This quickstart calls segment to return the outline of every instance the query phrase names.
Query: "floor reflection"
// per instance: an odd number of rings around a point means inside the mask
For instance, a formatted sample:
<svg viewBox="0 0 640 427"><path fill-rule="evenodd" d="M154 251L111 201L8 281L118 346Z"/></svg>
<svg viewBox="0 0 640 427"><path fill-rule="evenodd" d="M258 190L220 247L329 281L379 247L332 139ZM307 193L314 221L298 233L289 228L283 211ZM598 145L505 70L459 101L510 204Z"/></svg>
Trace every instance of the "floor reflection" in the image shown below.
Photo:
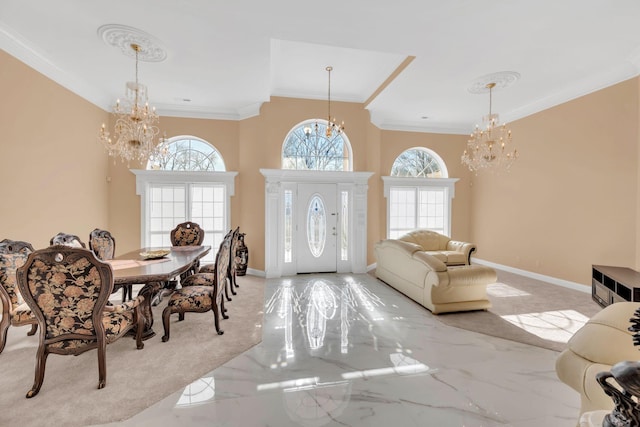
<svg viewBox="0 0 640 427"><path fill-rule="evenodd" d="M362 343L369 343L368 348L380 353L378 346L377 325L382 326L386 317L384 309L385 305L379 296L349 275L329 275L301 280L300 275L293 280L283 279L266 303L265 316L265 327L275 332L265 339L269 346L284 349L275 355L275 360L270 364L271 370L298 371L298 365L315 358L321 359L322 363L345 367L358 364L362 357ZM297 425L312 426L322 426L334 420L347 405L350 399L352 381L369 379L374 377L415 375L435 372L426 365L412 357L410 349L394 348L387 350L388 357L379 359L376 367L359 370L348 370L337 373L288 379L276 382L258 384L256 388L258 392L280 391L286 413ZM305 357L295 358L301 351Z"/></svg>
<svg viewBox="0 0 640 427"><path fill-rule="evenodd" d="M183 408L206 403L214 399L215 395L215 380L213 376L209 377L203 377L186 386L179 398L175 406L178 408Z"/></svg>
<svg viewBox="0 0 640 427"><path fill-rule="evenodd" d="M578 330L590 319L575 310L560 310L558 311L550 311L538 313L526 313L514 315L506 315L500 316L505 320L522 329L541 338L552 341L566 343L573 335Z"/></svg>

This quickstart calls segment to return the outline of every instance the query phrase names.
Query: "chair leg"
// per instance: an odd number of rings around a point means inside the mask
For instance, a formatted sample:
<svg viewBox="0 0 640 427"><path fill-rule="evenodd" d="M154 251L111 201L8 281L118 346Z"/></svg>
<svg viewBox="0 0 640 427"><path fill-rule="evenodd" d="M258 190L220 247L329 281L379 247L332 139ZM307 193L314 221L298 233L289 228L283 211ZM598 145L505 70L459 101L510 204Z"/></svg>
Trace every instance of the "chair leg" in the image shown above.
<svg viewBox="0 0 640 427"><path fill-rule="evenodd" d="M224 298L220 298L220 312L222 316L223 319L228 319L229 317L226 313L227 311L224 306Z"/></svg>
<svg viewBox="0 0 640 427"><path fill-rule="evenodd" d="M99 378L98 389L104 388L106 384L106 339L98 339L98 349L97 347L98 358Z"/></svg>
<svg viewBox="0 0 640 427"><path fill-rule="evenodd" d="M170 323L171 307L168 306L164 308L162 315L164 331L164 334L162 338L162 342L166 342L169 341L170 337Z"/></svg>
<svg viewBox="0 0 640 427"><path fill-rule="evenodd" d="M239 288L239 284L238 286L236 279L237 274L235 269L234 269L231 276L232 276L232 278L233 284L235 288Z"/></svg>
<svg viewBox="0 0 640 427"><path fill-rule="evenodd" d="M224 331L220 329L219 324L219 312L218 307L214 299L212 303L212 310L214 314L214 322L216 331L218 335L220 335L224 334Z"/></svg>
<svg viewBox="0 0 640 427"><path fill-rule="evenodd" d="M9 315L3 311L2 315L2 319L0 321L0 352L1 354L6 344L7 336L8 329L10 325Z"/></svg>
<svg viewBox="0 0 640 427"><path fill-rule="evenodd" d="M37 323L33 323L30 330L27 334L28 336L32 336L36 333L38 328L38 324ZM0 351L1 353L1 349Z"/></svg>
<svg viewBox="0 0 640 427"><path fill-rule="evenodd" d="M132 294L132 286L134 285L123 285L122 288L122 301L123 303L127 301L127 300L131 300L133 299Z"/></svg>
<svg viewBox="0 0 640 427"><path fill-rule="evenodd" d="M227 285L230 289L232 294L234 295L238 295L237 294L233 285L233 281L232 279L233 275L229 275L227 278Z"/></svg>
<svg viewBox="0 0 640 427"><path fill-rule="evenodd" d="M36 357L36 363L34 384L33 385L26 395L26 398L31 398L38 394L40 390L43 383L44 378L46 361L48 353L44 348L42 344L38 349Z"/></svg>
<svg viewBox="0 0 640 427"><path fill-rule="evenodd" d="M232 299L229 295L230 291L229 292L230 287L228 279L225 287L224 290L224 295L227 301L232 301Z"/></svg>

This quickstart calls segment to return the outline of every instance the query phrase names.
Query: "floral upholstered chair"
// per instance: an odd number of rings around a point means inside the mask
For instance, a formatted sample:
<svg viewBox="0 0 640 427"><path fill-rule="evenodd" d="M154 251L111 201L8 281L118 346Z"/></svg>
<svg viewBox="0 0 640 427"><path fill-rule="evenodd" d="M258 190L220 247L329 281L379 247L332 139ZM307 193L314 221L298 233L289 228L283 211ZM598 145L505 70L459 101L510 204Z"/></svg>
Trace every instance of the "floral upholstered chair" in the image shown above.
<svg viewBox="0 0 640 427"><path fill-rule="evenodd" d="M109 231L96 228L90 233L89 242L89 247L93 252L97 258L103 261L113 259L115 255L115 249L116 243L114 238ZM122 301L125 302L132 299L132 284L122 286Z"/></svg>
<svg viewBox="0 0 640 427"><path fill-rule="evenodd" d="M109 260L114 258L115 252L115 240L109 231L103 230L96 228L90 234L89 243L89 247L100 260Z"/></svg>
<svg viewBox="0 0 640 427"><path fill-rule="evenodd" d="M179 224L171 231L170 236L171 244L174 246L196 246L201 245L204 239L204 231L199 224L188 221ZM199 265L199 261L196 261L191 268L180 276L182 280L189 275L198 271Z"/></svg>
<svg viewBox="0 0 640 427"><path fill-rule="evenodd" d="M29 255L34 249L30 243L5 239L0 242L0 299L2 303L2 319L0 322L0 353L3 351L6 344L8 330L9 326L16 326L31 325L31 330L26 334L34 335L37 330L37 321L35 317L28 306L24 301L17 287L16 270L25 263Z"/></svg>
<svg viewBox="0 0 640 427"><path fill-rule="evenodd" d="M172 230L170 234L171 244L174 246L194 246L201 245L204 239L204 230L196 223L187 221L179 224Z"/></svg>
<svg viewBox="0 0 640 427"><path fill-rule="evenodd" d="M86 244L76 235L64 233L65 232L61 232L53 236L50 240L50 245L62 245L72 247L77 247L86 248Z"/></svg>
<svg viewBox="0 0 640 427"><path fill-rule="evenodd" d="M136 348L142 349L143 318L140 310L141 296L124 304L113 306L106 305L114 285L112 269L110 265L97 259L91 251L81 248L73 248L61 245L56 245L43 249L34 251L23 266L17 270L17 280L20 291L36 318L40 327L39 338L39 345L36 356L35 380L26 397L30 398L38 394L43 383L47 358L50 353L65 355L77 355L89 350L97 349L99 378L98 389L103 388L106 384L106 346L126 334L129 330L136 328Z"/></svg>
<svg viewBox="0 0 640 427"><path fill-rule="evenodd" d="M236 295L235 287L238 287L235 278L238 261L236 254L239 246L239 226L234 230L230 230L225 237L226 238L230 236L231 240L231 244L229 261L228 278L224 287L224 294L227 301L231 301L232 299L229 294ZM214 264L208 264L200 267L197 273L215 273L216 265Z"/></svg>
<svg viewBox="0 0 640 427"><path fill-rule="evenodd" d="M170 340L170 315L178 312L178 321L184 320L185 312L194 312L201 313L213 311L216 331L220 335L224 333L219 324L219 317L228 318L225 312L222 292L227 276L231 239L228 235L221 244L216 257L214 273L198 273L189 276L181 282L182 287L174 291L162 313L164 330L163 342Z"/></svg>

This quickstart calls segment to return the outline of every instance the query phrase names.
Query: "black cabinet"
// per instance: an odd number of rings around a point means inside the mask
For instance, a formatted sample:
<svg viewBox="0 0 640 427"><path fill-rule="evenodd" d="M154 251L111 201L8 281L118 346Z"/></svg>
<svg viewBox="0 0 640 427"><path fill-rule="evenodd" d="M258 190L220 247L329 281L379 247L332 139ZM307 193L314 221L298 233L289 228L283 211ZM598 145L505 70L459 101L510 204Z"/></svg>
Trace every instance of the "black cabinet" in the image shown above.
<svg viewBox="0 0 640 427"><path fill-rule="evenodd" d="M592 297L600 306L605 307L615 302L626 301L640 302L640 273L629 268L609 266L592 265Z"/></svg>

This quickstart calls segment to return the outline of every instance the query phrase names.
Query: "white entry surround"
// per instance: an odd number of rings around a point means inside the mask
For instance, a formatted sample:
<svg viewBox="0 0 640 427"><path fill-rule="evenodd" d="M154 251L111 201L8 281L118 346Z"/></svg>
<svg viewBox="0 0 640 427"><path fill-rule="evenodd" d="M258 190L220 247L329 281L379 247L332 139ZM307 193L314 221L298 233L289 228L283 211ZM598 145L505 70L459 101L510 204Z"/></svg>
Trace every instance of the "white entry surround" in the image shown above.
<svg viewBox="0 0 640 427"><path fill-rule="evenodd" d="M339 192L346 192L348 196L348 223L347 227L348 255L346 260L338 259L337 266L337 273L365 273L367 257L367 202L368 180L374 174L370 172L314 171L304 170L259 169L265 178L265 274L267 278L295 275L297 271L295 244L292 253L292 258L285 261L285 192L290 191L295 199L298 184L331 183L336 184ZM294 223L297 215L293 212L292 216ZM295 223L292 230L296 229Z"/></svg>

